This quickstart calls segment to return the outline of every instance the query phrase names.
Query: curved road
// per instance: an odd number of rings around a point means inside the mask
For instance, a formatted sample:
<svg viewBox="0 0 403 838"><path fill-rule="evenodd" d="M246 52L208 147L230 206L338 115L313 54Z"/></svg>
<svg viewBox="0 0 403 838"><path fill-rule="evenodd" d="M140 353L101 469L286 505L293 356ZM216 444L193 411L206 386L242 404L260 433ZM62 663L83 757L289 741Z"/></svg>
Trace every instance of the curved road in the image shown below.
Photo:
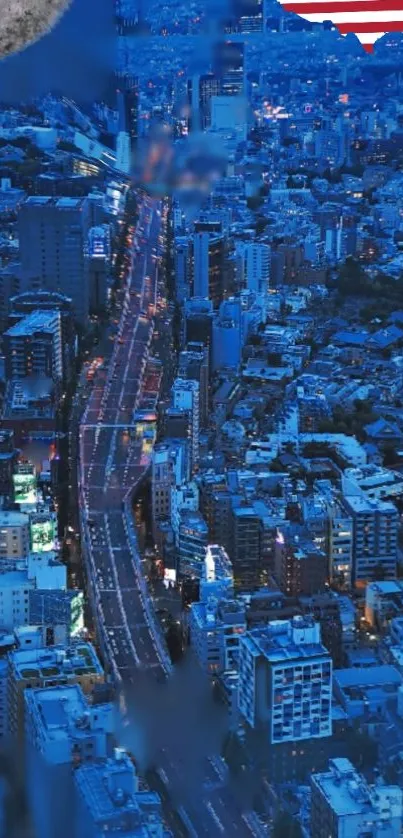
<svg viewBox="0 0 403 838"><path fill-rule="evenodd" d="M160 364L149 355L154 326L153 317L158 301L158 265L164 246L164 208L162 202L145 197L141 206L134 241L132 268L127 282L118 334L108 368L99 372L80 425L79 444L80 523L89 591L101 645L117 681L128 687L138 683L139 670L145 670L159 680L172 668L148 596L141 568L130 504L131 493L149 465L155 429L154 414L158 399L161 374ZM189 787L187 758L192 749L191 742L179 742L169 749L161 748L158 757L158 773L168 793L181 789L179 811L189 836L200 838L248 838L260 835L259 825L252 820L252 825L238 807L227 784L223 762L219 757L203 757L199 766L199 782Z"/></svg>

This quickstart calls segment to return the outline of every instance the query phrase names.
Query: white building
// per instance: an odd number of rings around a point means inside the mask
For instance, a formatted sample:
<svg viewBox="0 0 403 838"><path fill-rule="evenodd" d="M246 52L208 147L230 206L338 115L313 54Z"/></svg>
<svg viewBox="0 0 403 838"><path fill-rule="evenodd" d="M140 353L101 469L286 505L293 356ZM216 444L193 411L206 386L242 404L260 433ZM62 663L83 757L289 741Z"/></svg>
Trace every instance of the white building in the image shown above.
<svg viewBox="0 0 403 838"><path fill-rule="evenodd" d="M191 430L191 471L196 470L199 457L199 433L200 423L199 400L199 381L177 378L174 382L172 392L173 407L178 409L185 410L189 413Z"/></svg>
<svg viewBox="0 0 403 838"><path fill-rule="evenodd" d="M296 741L327 737L332 735L331 704L332 680L332 663L328 652L322 644L320 637L320 626L310 617L296 617L291 620L270 622L267 627L248 632L241 638L239 661L239 683L238 704L240 713L247 725L254 730L260 729L271 745Z"/></svg>
<svg viewBox="0 0 403 838"><path fill-rule="evenodd" d="M260 295L261 294L266 296L269 290L270 280L271 258L271 249L269 245L257 242L237 242L236 249L237 258L236 262L237 268L237 277L246 289Z"/></svg>
<svg viewBox="0 0 403 838"><path fill-rule="evenodd" d="M366 835L370 838L398 838L401 834L403 792L399 786L386 785L381 781L371 786L346 758L331 759L328 771L311 775L311 826L310 835L314 838L361 838Z"/></svg>

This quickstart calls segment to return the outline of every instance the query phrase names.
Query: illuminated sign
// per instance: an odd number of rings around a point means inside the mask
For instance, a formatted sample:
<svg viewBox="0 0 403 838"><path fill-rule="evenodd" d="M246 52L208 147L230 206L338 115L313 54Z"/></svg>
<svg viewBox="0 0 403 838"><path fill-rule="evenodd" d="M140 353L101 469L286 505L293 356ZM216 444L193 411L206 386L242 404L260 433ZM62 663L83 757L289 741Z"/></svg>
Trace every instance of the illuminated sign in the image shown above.
<svg viewBox="0 0 403 838"><path fill-rule="evenodd" d="M31 520L30 532L31 530L31 546L33 552L47 552L53 550L55 545L55 520L51 518L39 521Z"/></svg>
<svg viewBox="0 0 403 838"><path fill-rule="evenodd" d="M15 502L22 505L27 504L36 504L36 476L34 473L26 474L17 473L13 475L14 495Z"/></svg>

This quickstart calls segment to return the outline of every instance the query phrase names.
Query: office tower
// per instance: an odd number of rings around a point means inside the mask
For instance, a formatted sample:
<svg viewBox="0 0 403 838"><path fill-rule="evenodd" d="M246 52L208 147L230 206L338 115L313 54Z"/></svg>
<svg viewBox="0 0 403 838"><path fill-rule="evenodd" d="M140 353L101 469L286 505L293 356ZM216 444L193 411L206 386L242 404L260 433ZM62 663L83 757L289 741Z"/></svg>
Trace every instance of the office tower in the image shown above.
<svg viewBox="0 0 403 838"><path fill-rule="evenodd" d="M125 133L129 136L130 146L130 153L132 155L138 138L138 110L139 98L138 79L130 74L130 73L117 73L117 98L118 120L119 131Z"/></svg>
<svg viewBox="0 0 403 838"><path fill-rule="evenodd" d="M89 303L91 312L98 312L105 311L108 300L108 285L110 277L111 261L111 251L110 230L109 225L90 227L88 238L88 270L89 292Z"/></svg>
<svg viewBox="0 0 403 838"><path fill-rule="evenodd" d="M265 26L265 0L232 0L232 11L234 31L244 34L264 32Z"/></svg>
<svg viewBox="0 0 403 838"><path fill-rule="evenodd" d="M104 683L105 675L94 648L91 644L83 642L75 642L68 646L44 646L22 647L11 652L9 656L9 697L10 729L13 734L22 734L24 729L25 708L24 699L25 692L31 693L34 687L48 687L50 678L53 686L60 685L79 685L81 691L85 694L91 694L95 685Z"/></svg>
<svg viewBox="0 0 403 838"><path fill-rule="evenodd" d="M121 748L115 748L113 755L106 760L81 765L74 773L74 782L77 802L74 838L97 838L104 833L117 833L128 838L135 835L153 838L163 838L165 831L162 820L161 801L157 794L148 790L141 791L133 762Z"/></svg>
<svg viewBox="0 0 403 838"><path fill-rule="evenodd" d="M67 685L35 688L25 692L25 724L27 795L36 834L44 838L54 838L64 830L66 835L74 835L74 772L79 766L104 760L111 753L114 730L114 708L112 703L91 706L78 684Z"/></svg>
<svg viewBox="0 0 403 838"><path fill-rule="evenodd" d="M386 785L381 778L371 786L346 757L330 759L328 770L311 775L311 812L310 835L314 838L339 838L371 835L371 838L398 838L401 833L402 807L403 790L397 785Z"/></svg>
<svg viewBox="0 0 403 838"><path fill-rule="evenodd" d="M89 290L86 254L89 224L88 198L52 198L41 196L30 196L20 208L18 220L20 252L22 272L22 283L25 290L37 290L55 291L72 298L73 310L76 318L82 325L86 324L89 311Z"/></svg>
<svg viewBox="0 0 403 838"><path fill-rule="evenodd" d="M253 292L257 295L265 295L269 292L270 278L271 256L271 250L270 246L262 243L250 242L238 242L236 246L237 280L241 287Z"/></svg>
<svg viewBox="0 0 403 838"><path fill-rule="evenodd" d="M20 320L8 329L3 336L6 366L6 377L8 381L15 379L19 380L32 377L42 377L52 379L53 382L60 384L63 379L63 358L61 320L59 311L35 311Z"/></svg>
<svg viewBox="0 0 403 838"><path fill-rule="evenodd" d="M68 384L74 371L76 331L74 324L73 307L71 298L55 292L44 291L22 293L11 298L10 302L9 325L13 325L26 316L36 311L58 311L60 315L63 363L63 382Z"/></svg>
<svg viewBox="0 0 403 838"><path fill-rule="evenodd" d="M245 87L244 60L245 44L237 41L221 41L214 45L213 54L213 72L220 80L220 96L243 96Z"/></svg>
<svg viewBox="0 0 403 838"><path fill-rule="evenodd" d="M184 345L190 342L202 342L209 350L211 354L213 316L213 306L212 301L204 298L192 298L185 303Z"/></svg>
<svg viewBox="0 0 403 838"><path fill-rule="evenodd" d="M221 90L221 79L214 73L208 73L206 74L193 76L188 83L188 99L190 108L189 121L189 130L195 131L208 129L211 125L211 103L212 97L220 94Z"/></svg>
<svg viewBox="0 0 403 838"><path fill-rule="evenodd" d="M27 558L30 550L30 523L28 515L20 512L12 511L0 511L0 563L4 561L14 561Z"/></svg>
<svg viewBox="0 0 403 838"><path fill-rule="evenodd" d="M181 410L185 410L189 413L190 421L190 472L193 473L197 468L199 457L199 440L200 418L200 402L199 385L198 381L176 378L172 388L172 397L173 407Z"/></svg>
<svg viewBox="0 0 403 838"><path fill-rule="evenodd" d="M224 291L223 282L225 247L225 240L223 234L205 230L194 232L192 237L193 251L193 296L211 299L214 308L218 307L223 298Z"/></svg>
<svg viewBox="0 0 403 838"><path fill-rule="evenodd" d="M295 617L291 620L272 621L263 629L255 629L241 637L239 661L239 710L247 728L259 733L260 737L270 746L299 741L328 737L332 732L331 702L332 680L332 664L329 654L321 642L319 625L310 617Z"/></svg>
<svg viewBox="0 0 403 838"><path fill-rule="evenodd" d="M232 513L232 522L231 545L230 553L233 565L235 584L236 589L250 590L259 587L261 564L261 553L260 549L261 535L261 529L260 518L253 506L233 506Z"/></svg>
<svg viewBox="0 0 403 838"><path fill-rule="evenodd" d="M275 544L274 557L274 572L276 580L281 590L287 595L295 597L302 595L310 595L324 591L328 575L328 566L325 552L319 548L309 534L296 525L282 528L278 533Z"/></svg>
<svg viewBox="0 0 403 838"><path fill-rule="evenodd" d="M200 426L203 428L207 427L209 410L209 364L208 351L202 342L188 342L185 350L181 352L179 358L178 373L179 377L190 380L196 380L199 384L200 410Z"/></svg>
<svg viewBox="0 0 403 838"><path fill-rule="evenodd" d="M171 509L170 518L175 540L177 546L179 539L179 529L181 518L181 513L186 510L197 512L199 509L199 490L195 481L187 481L172 489L171 498Z"/></svg>
<svg viewBox="0 0 403 838"><path fill-rule="evenodd" d="M181 304L190 296L191 290L191 239L186 236L176 236L174 240L174 263L175 293L177 302Z"/></svg>
<svg viewBox="0 0 403 838"><path fill-rule="evenodd" d="M353 537L352 554L352 582L359 585L376 580L376 574L380 573L382 577L392 578L396 577L398 520L398 512L396 506L390 501L368 499L364 492L353 495L345 495L343 499L343 505L347 513L352 520Z"/></svg>
<svg viewBox="0 0 403 838"><path fill-rule="evenodd" d="M178 571L181 578L185 577L199 579L202 577L208 541L208 528L200 512L196 511L183 510L180 515L179 530L179 566Z"/></svg>

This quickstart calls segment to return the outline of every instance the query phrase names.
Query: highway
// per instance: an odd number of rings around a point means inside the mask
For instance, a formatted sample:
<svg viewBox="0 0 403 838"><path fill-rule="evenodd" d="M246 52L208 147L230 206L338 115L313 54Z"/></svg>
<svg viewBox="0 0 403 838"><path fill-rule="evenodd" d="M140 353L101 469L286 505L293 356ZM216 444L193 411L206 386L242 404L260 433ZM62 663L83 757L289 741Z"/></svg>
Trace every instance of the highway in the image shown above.
<svg viewBox="0 0 403 838"><path fill-rule="evenodd" d="M150 353L155 314L160 302L158 268L164 245L164 206L162 202L146 197L141 205L133 243L133 258L122 300L121 316L112 355L107 366L98 372L80 424L78 477L79 485L81 538L86 569L87 584L100 644L116 681L129 691L139 683L139 675L143 671L160 682L172 668L142 573L131 507L131 494L149 467L156 429L155 416L161 378L161 365ZM171 739L167 748L160 746L157 761L158 773L184 824L188 835L203 838L218 836L258 836L262 833L248 823L233 798L226 781L223 761L219 757L203 758L197 767L200 783L188 784L189 760L193 754L191 741L178 743Z"/></svg>

